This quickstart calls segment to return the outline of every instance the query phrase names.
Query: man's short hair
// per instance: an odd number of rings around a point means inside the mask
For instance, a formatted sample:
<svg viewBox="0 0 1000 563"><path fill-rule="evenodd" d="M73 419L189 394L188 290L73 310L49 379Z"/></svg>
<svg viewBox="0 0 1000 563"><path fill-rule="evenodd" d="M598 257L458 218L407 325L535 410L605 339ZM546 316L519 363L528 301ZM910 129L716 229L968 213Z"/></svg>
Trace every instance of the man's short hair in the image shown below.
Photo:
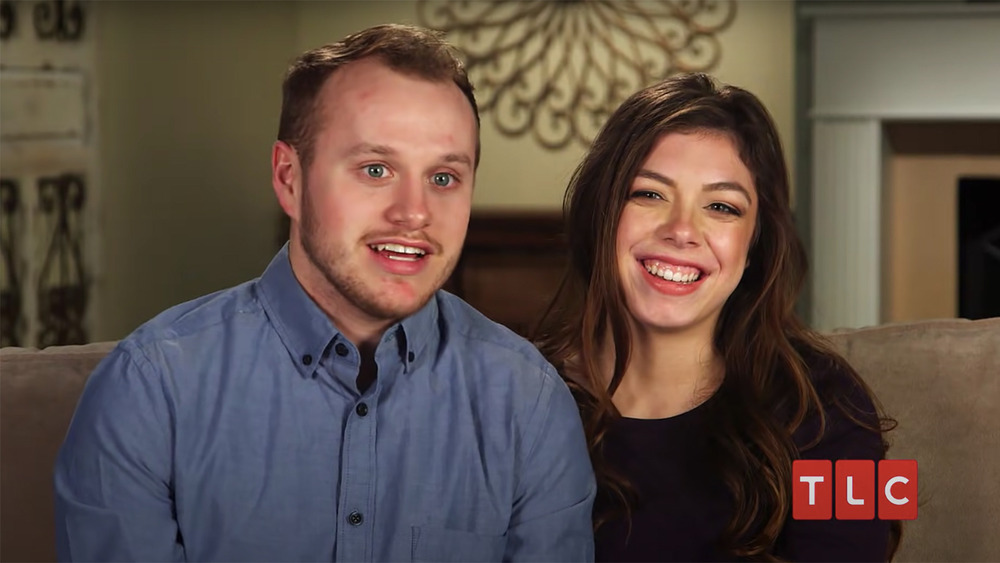
<svg viewBox="0 0 1000 563"><path fill-rule="evenodd" d="M339 68L351 62L371 57L377 58L394 71L432 81L444 82L450 80L456 84L471 104L478 130L480 118L471 83L457 50L445 41L442 33L418 27L396 24L383 24L366 29L348 36L340 41L305 52L289 67L283 83L283 98L277 138L295 148L304 169L308 166L313 156L315 139L321 120L317 117L319 93L328 77ZM475 161L478 166L480 153L479 142L477 137Z"/></svg>

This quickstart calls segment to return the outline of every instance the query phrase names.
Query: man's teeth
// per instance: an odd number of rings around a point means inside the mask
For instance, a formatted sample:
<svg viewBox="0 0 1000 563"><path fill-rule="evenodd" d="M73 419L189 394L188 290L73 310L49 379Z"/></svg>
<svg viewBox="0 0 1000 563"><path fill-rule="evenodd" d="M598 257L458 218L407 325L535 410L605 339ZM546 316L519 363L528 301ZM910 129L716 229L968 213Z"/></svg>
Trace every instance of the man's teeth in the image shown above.
<svg viewBox="0 0 1000 563"><path fill-rule="evenodd" d="M396 260L411 261L415 260L424 256L425 252L418 248L392 243L387 243L383 244L378 244L370 245L370 247L377 252L387 251L398 254L411 255L413 256L396 256L391 254L386 256L390 259Z"/></svg>
<svg viewBox="0 0 1000 563"><path fill-rule="evenodd" d="M685 283L692 283L701 278L701 272L697 269L685 267L666 267L647 262L642 263L650 274L654 275L666 280L684 284Z"/></svg>

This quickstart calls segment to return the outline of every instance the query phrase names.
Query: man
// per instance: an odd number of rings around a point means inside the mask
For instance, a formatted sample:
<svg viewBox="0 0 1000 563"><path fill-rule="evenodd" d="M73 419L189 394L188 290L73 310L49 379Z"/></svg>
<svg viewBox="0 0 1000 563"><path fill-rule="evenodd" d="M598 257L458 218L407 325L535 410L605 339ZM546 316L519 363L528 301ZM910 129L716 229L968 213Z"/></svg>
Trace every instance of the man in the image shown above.
<svg viewBox="0 0 1000 563"><path fill-rule="evenodd" d="M385 24L304 54L287 73L278 139L272 150L272 183L281 206L291 219L290 239L259 279L170 309L132 333L102 362L88 382L56 465L57 550L63 560L394 561L584 560L592 558L591 508L595 487L578 413L566 386L530 344L485 318L456 297L439 290L455 266L466 233L478 155L478 113L467 76L448 45L432 32Z"/></svg>

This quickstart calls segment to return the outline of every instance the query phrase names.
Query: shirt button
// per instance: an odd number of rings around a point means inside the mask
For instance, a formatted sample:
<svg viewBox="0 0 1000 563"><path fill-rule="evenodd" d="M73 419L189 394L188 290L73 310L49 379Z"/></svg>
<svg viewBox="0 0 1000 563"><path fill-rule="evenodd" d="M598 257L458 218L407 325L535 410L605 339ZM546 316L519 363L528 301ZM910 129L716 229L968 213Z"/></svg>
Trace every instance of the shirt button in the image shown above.
<svg viewBox="0 0 1000 563"><path fill-rule="evenodd" d="M363 517L361 513L355 511L351 512L347 519L349 524L356 526L360 525L363 521Z"/></svg>
<svg viewBox="0 0 1000 563"><path fill-rule="evenodd" d="M356 407L356 412L358 416L363 417L368 414L368 408L365 402L360 402Z"/></svg>
<svg viewBox="0 0 1000 563"><path fill-rule="evenodd" d="M408 354L408 360L411 362L413 362L415 358L415 356L414 352L410 351Z"/></svg>
<svg viewBox="0 0 1000 563"><path fill-rule="evenodd" d="M302 356L302 363L307 366L311 365L313 359L311 355L307 354Z"/></svg>
<svg viewBox="0 0 1000 563"><path fill-rule="evenodd" d="M342 343L337 343L335 346L335 351L339 356L343 357L348 355L349 351L346 345Z"/></svg>

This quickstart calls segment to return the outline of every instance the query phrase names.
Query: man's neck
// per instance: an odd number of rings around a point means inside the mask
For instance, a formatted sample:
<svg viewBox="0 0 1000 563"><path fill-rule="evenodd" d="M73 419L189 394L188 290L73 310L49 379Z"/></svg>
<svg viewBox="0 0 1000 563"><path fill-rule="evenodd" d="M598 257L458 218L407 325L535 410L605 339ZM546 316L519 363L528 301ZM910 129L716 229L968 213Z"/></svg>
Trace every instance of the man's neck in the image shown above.
<svg viewBox="0 0 1000 563"><path fill-rule="evenodd" d="M342 334L359 349L363 357L366 349L372 357L384 333L395 321L375 318L361 310L333 288L318 269L311 265L303 250L299 246L290 243L289 252L290 265L294 276L305 292L333 323Z"/></svg>

